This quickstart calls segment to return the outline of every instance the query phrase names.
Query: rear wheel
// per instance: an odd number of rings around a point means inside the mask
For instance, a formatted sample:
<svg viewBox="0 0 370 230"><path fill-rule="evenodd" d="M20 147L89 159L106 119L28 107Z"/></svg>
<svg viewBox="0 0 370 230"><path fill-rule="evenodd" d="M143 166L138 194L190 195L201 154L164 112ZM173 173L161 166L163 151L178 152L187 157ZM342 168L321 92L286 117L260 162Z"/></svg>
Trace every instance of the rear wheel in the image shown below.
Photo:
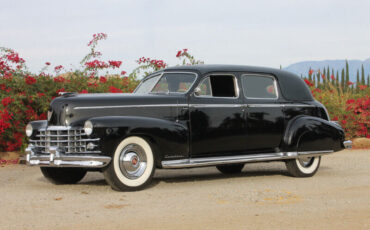
<svg viewBox="0 0 370 230"><path fill-rule="evenodd" d="M154 162L155 162L153 153L151 147L147 141L140 137L134 136L125 139L117 146L112 161L107 168L105 168L103 172L107 182L114 190L121 191L133 191L142 189L149 184L154 174L155 168Z"/></svg>
<svg viewBox="0 0 370 230"><path fill-rule="evenodd" d="M85 176L87 172L85 169L81 168L64 168L44 167L40 167L41 171L45 178L46 178L51 182L54 184L74 184L80 181Z"/></svg>
<svg viewBox="0 0 370 230"><path fill-rule="evenodd" d="M321 160L321 156L317 157L304 157L290 160L286 161L286 166L288 171L291 176L298 177L310 177L314 175L317 171L320 165Z"/></svg>
<svg viewBox="0 0 370 230"><path fill-rule="evenodd" d="M233 174L240 173L242 170L244 166L244 164L231 164L229 165L220 165L215 167L222 173L225 174Z"/></svg>

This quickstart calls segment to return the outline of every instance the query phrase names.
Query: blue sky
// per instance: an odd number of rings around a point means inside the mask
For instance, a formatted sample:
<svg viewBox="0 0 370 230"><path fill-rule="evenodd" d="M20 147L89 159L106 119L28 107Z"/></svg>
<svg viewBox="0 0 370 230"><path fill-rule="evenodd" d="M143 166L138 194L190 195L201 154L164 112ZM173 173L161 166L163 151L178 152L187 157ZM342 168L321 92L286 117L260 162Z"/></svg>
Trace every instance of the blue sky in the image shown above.
<svg viewBox="0 0 370 230"><path fill-rule="evenodd" d="M123 60L122 68L129 72L136 66L135 60L142 56L163 59L171 65L178 63L175 56L177 50L186 48L199 59L203 60L208 64L243 64L275 67L286 66L295 62L307 60L346 59L366 59L370 57L370 22L369 17L370 1L315 0L305 1L300 0L218 1L193 1L155 0L131 1L105 0L73 1L19 0L15 1L1 0L0 17L0 45L15 49L25 59L30 70L39 71L47 60L54 66L60 64L67 67L79 67L79 62L88 51L87 44L93 33L103 32L108 34L108 39L100 44L99 50L103 52L103 60Z"/></svg>

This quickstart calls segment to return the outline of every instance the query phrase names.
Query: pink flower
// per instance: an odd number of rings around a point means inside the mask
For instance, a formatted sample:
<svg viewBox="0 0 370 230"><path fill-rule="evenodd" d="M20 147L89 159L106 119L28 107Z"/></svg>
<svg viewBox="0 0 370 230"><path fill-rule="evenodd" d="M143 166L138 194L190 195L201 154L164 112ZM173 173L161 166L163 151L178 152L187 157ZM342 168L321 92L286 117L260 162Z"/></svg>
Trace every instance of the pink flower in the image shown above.
<svg viewBox="0 0 370 230"><path fill-rule="evenodd" d="M49 62L44 63L47 65L48 65L52 64Z"/></svg>
<svg viewBox="0 0 370 230"><path fill-rule="evenodd" d="M176 57L180 57L180 56L182 53L181 49L180 51L177 52Z"/></svg>
<svg viewBox="0 0 370 230"><path fill-rule="evenodd" d="M355 84L353 82L349 81L347 83L348 86Z"/></svg>
<svg viewBox="0 0 370 230"><path fill-rule="evenodd" d="M109 61L109 65L114 68L119 68L121 66L122 62L123 61Z"/></svg>
<svg viewBox="0 0 370 230"><path fill-rule="evenodd" d="M105 83L107 80L107 78L103 76L100 77L100 82L103 83Z"/></svg>
<svg viewBox="0 0 370 230"><path fill-rule="evenodd" d="M128 72L125 71L121 71L121 75L124 75Z"/></svg>

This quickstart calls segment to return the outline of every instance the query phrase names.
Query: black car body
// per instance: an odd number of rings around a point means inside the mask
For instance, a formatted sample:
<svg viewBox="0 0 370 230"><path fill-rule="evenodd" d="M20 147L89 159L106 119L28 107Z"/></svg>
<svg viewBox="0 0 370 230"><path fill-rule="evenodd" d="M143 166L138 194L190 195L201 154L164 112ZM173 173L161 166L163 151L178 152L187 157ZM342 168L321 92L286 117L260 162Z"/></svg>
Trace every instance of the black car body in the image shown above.
<svg viewBox="0 0 370 230"><path fill-rule="evenodd" d="M316 171L320 162L320 156L351 147L351 141L345 141L343 129L336 122L331 122L325 107L314 99L304 81L294 74L281 70L257 67L221 65L174 66L152 74L144 78L133 94L86 94L66 93L52 101L47 121L35 121L27 125L30 143L27 149L27 164L42 166L44 175L55 182L74 182L56 178L56 171L67 172L74 169L72 175L82 174L89 170L102 170L112 187L119 190L133 190L142 188L150 180L155 168L180 168L217 165L221 172L228 173L240 171L244 163L262 161L286 161L289 172L295 176L312 176ZM150 176L142 183L131 185L119 180L119 169L125 178L133 181L141 177L148 168L150 158L154 158ZM130 148L126 151L123 145L118 152L117 147L128 137L138 137L148 144L149 149L136 142L125 144ZM314 160L316 161L314 169L303 172L299 169L311 167ZM113 162L118 153L116 170ZM141 163L145 164L145 169L139 167Z"/></svg>

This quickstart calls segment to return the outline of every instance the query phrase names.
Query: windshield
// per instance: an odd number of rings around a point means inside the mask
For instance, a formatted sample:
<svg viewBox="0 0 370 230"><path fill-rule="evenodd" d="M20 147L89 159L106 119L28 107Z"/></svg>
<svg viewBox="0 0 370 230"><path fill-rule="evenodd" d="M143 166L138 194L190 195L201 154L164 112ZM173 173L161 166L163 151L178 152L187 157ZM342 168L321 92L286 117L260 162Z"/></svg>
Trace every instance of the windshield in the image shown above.
<svg viewBox="0 0 370 230"><path fill-rule="evenodd" d="M156 75L147 79L140 84L134 93L142 94L155 93L186 93L190 88L196 79L196 75L192 73L165 73L162 75Z"/></svg>

